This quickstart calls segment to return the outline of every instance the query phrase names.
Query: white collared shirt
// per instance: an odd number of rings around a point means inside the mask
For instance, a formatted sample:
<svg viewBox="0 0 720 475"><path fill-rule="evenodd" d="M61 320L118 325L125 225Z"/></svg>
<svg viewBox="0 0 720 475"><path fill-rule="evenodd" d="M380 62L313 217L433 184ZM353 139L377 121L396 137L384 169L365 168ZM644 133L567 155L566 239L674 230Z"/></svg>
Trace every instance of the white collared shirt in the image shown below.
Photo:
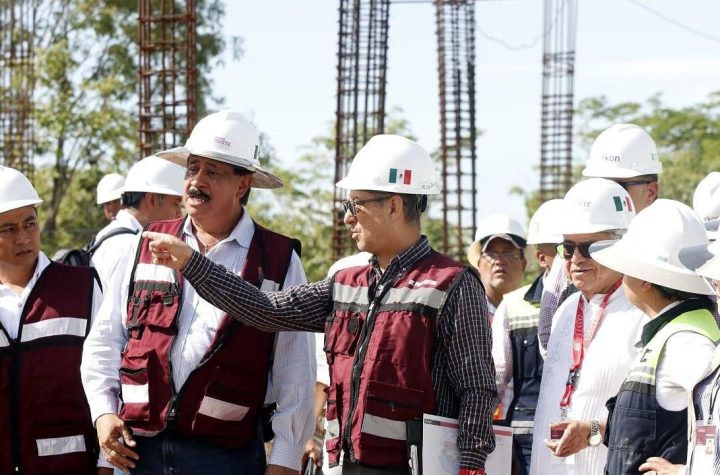
<svg viewBox="0 0 720 475"><path fill-rule="evenodd" d="M136 245L139 233L143 227L141 223L126 209L121 209L117 214L115 219L97 233L95 240L96 242L112 230L120 228L127 228L138 232L138 234L118 234L102 242L91 258L91 265L96 268L102 282L103 288L107 288L113 275L120 269L125 269L119 265L125 262L128 255Z"/></svg>
<svg viewBox="0 0 720 475"><path fill-rule="evenodd" d="M559 403L564 393L569 370L572 363L572 349L575 319L579 298L584 299L584 329L587 336L593 320L597 318L604 294L596 294L588 300L578 291L567 298L558 309L552 321L552 331L549 338L534 426L532 456L530 474L535 475L603 475L608 449L602 444L595 447L589 447L570 457L558 458L545 446L544 439L550 439L549 425L561 419ZM608 412L605 406L606 401L617 394L639 351L635 344L640 340L643 326L650 319L626 299L623 289L619 288L610 297L602 320L584 356L578 382L572 396L567 419L588 420L606 420Z"/></svg>
<svg viewBox="0 0 720 475"><path fill-rule="evenodd" d="M314 398L315 368L314 339L311 334L302 332L279 332L276 337L273 366L269 376L266 401L275 401L279 405L272 422L275 438L269 463L299 470L305 443L311 437L314 430ZM117 414L119 409L119 372L121 353L127 342L127 299L129 283L137 247L140 238L136 236L132 250L123 254L119 269L125 269L111 278L107 294L98 317L99 321L86 341L82 367L83 382L90 405L93 420L106 413ZM206 353L214 339L224 313L201 298L188 282L184 282L181 310L178 319L178 332L170 353L174 382L177 390L181 387ZM230 235L213 246L206 256L238 274L244 266L255 229L254 222L245 211ZM305 283L306 279L299 257L293 253L283 288ZM194 249L198 251L198 244L188 218L183 229L183 240Z"/></svg>

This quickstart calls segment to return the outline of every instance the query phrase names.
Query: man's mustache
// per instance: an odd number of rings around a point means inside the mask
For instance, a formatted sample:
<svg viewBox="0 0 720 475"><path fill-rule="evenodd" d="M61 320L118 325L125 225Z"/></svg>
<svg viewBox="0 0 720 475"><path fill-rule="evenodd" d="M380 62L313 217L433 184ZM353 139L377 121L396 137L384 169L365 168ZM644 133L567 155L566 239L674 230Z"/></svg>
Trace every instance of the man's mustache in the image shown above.
<svg viewBox="0 0 720 475"><path fill-rule="evenodd" d="M192 198L198 198L206 200L211 200L210 196L200 190L196 188L190 188L187 192L187 197Z"/></svg>

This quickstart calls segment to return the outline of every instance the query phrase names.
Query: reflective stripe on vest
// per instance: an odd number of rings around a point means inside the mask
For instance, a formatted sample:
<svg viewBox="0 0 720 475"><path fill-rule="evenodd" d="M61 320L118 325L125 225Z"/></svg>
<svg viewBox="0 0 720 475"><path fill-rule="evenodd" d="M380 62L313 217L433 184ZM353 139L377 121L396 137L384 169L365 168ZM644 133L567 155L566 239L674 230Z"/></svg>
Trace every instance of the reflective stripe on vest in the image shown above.
<svg viewBox="0 0 720 475"><path fill-rule="evenodd" d="M405 451L406 421L436 411L436 402L431 373L435 334L435 320L463 269L461 265L438 253L432 251L393 282L384 282L378 286L372 304L368 295L371 266L360 266L338 271L334 277L333 293L334 309L327 321L325 347L330 365L331 383L328 389L328 419L326 443L331 467L337 465L343 444L352 460L381 467L406 466Z"/></svg>
<svg viewBox="0 0 720 475"><path fill-rule="evenodd" d="M60 455L78 452L85 452L86 449L84 437L83 435L38 439L36 441L38 456L43 457Z"/></svg>
<svg viewBox="0 0 720 475"><path fill-rule="evenodd" d="M21 341L26 342L32 341L44 338L50 338L64 336L72 336L84 338L87 332L87 319L78 318L60 317L27 324L23 326Z"/></svg>
<svg viewBox="0 0 720 475"><path fill-rule="evenodd" d="M673 334L684 331L691 331L707 337L717 344L720 339L720 331L708 310L701 309L684 313L666 324L651 340L645 347L634 364L620 389L632 390L644 394L655 394L656 374L659 361L663 349L667 341Z"/></svg>

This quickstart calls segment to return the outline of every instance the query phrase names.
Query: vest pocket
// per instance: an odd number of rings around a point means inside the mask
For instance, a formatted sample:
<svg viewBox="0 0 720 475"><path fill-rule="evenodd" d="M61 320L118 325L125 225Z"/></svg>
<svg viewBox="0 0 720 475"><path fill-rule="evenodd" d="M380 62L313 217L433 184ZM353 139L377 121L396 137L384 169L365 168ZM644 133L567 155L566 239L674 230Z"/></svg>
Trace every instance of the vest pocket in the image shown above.
<svg viewBox="0 0 720 475"><path fill-rule="evenodd" d="M326 388L327 396L327 401L326 418L327 424L325 441L326 449L330 452L339 450L341 441L340 434L340 422L341 418L338 409L341 402L342 394L340 384L332 384Z"/></svg>
<svg viewBox="0 0 720 475"><path fill-rule="evenodd" d="M383 382L370 380L368 383L366 405L363 418L362 429L363 433L385 438L404 441L406 437L405 421L422 416L422 409L424 401L424 391L399 386Z"/></svg>
<svg viewBox="0 0 720 475"><path fill-rule="evenodd" d="M258 392L251 381L244 383L240 381L237 374L218 368L213 374L212 378L208 383L197 411L193 419L192 426L193 433L200 435L223 435L231 431L236 430L246 423L245 419L252 408L258 405L257 400ZM250 423L255 424L256 420Z"/></svg>
<svg viewBox="0 0 720 475"><path fill-rule="evenodd" d="M354 312L347 312L343 313L337 313L328 319L326 325L326 333L324 350L332 360L332 355L353 355L355 351L364 322L361 318L361 314Z"/></svg>
<svg viewBox="0 0 720 475"><path fill-rule="evenodd" d="M149 399L149 380L148 367L149 359L147 354L132 356L126 354L122 361L124 361L120 369L121 397L123 405L120 411L120 416L123 420L130 421L148 421L150 418Z"/></svg>
<svg viewBox="0 0 720 475"><path fill-rule="evenodd" d="M65 423L57 423L38 426L34 434L36 454L41 465L45 467L52 467L53 473L89 473L86 471L94 465L94 453L91 439L86 439L86 432L87 428L82 421L69 421ZM30 467L32 463L27 465Z"/></svg>

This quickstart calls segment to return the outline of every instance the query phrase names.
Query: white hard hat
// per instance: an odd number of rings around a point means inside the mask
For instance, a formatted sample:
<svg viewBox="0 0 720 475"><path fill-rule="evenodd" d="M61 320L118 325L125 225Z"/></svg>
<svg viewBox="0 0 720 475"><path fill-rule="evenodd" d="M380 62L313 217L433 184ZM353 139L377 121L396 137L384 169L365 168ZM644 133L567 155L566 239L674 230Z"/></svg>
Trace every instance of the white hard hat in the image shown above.
<svg viewBox="0 0 720 475"><path fill-rule="evenodd" d="M545 202L536 210L531 219L528 227L527 244L538 244L553 243L558 244L563 241L563 236L556 231L558 221L562 218L562 211L564 208L564 203L562 199L554 199Z"/></svg>
<svg viewBox="0 0 720 475"><path fill-rule="evenodd" d="M475 240L470 246L467 253L468 261L474 265L478 260L481 253L493 239L498 238L508 241L518 248L523 249L526 245L526 233L524 227L517 221L506 214L493 214L482 220L479 224L475 234Z"/></svg>
<svg viewBox="0 0 720 475"><path fill-rule="evenodd" d="M131 192L146 192L177 196L183 196L184 192L184 181L185 169L176 164L158 157L151 155L135 163L128 172L124 187L122 189L122 193Z"/></svg>
<svg viewBox="0 0 720 475"><path fill-rule="evenodd" d="M699 294L709 295L713 293L703 279L681 263L680 252L685 246L700 246L708 243L703 224L697 215L686 205L677 201L665 199L659 199L638 214L620 240L593 244L590 249L593 259L599 263L620 273L672 289Z"/></svg>
<svg viewBox="0 0 720 475"><path fill-rule="evenodd" d="M359 150L351 163L348 175L335 184L339 188L350 190L358 190L379 191L404 194L427 195L440 194L438 178L431 158L423 148L414 142L404 137L396 135L376 135L369 140L366 145Z"/></svg>
<svg viewBox="0 0 720 475"><path fill-rule="evenodd" d="M125 178L121 175L116 173L111 173L104 176L97 184L97 197L96 202L98 205L121 199L122 188L125 182Z"/></svg>
<svg viewBox="0 0 720 475"><path fill-rule="evenodd" d="M4 166L0 166L0 213L9 211L27 206L36 206L42 202L37 192L26 176L16 169Z"/></svg>
<svg viewBox="0 0 720 475"><path fill-rule="evenodd" d="M693 208L700 218L706 221L712 220L720 217L720 172L711 172L698 183L693 196Z"/></svg>
<svg viewBox="0 0 720 475"><path fill-rule="evenodd" d="M184 147L180 147L156 153L156 155L185 167L189 155L197 155L241 167L253 172L252 186L256 188L279 188L284 185L280 179L262 168L259 161L259 150L260 142L257 130L241 113L225 110L208 115L199 121L193 129Z"/></svg>
<svg viewBox="0 0 720 475"><path fill-rule="evenodd" d="M681 250L680 255L680 260L684 266L700 275L709 279L720 280L720 245L720 241L714 241L693 246L688 246Z"/></svg>
<svg viewBox="0 0 720 475"><path fill-rule="evenodd" d="M655 142L645 130L635 124L616 124L602 132L595 140L592 146L586 166L582 173L586 177L610 178L614 179L634 177L661 173L662 167Z"/></svg>
<svg viewBox="0 0 720 475"><path fill-rule="evenodd" d="M615 230L623 230L627 228L636 213L631 199L627 191L621 186L610 180L599 178L592 178L579 182L568 191L563 199L562 218L556 223L557 227L556 232L566 235L592 233Z"/></svg>

